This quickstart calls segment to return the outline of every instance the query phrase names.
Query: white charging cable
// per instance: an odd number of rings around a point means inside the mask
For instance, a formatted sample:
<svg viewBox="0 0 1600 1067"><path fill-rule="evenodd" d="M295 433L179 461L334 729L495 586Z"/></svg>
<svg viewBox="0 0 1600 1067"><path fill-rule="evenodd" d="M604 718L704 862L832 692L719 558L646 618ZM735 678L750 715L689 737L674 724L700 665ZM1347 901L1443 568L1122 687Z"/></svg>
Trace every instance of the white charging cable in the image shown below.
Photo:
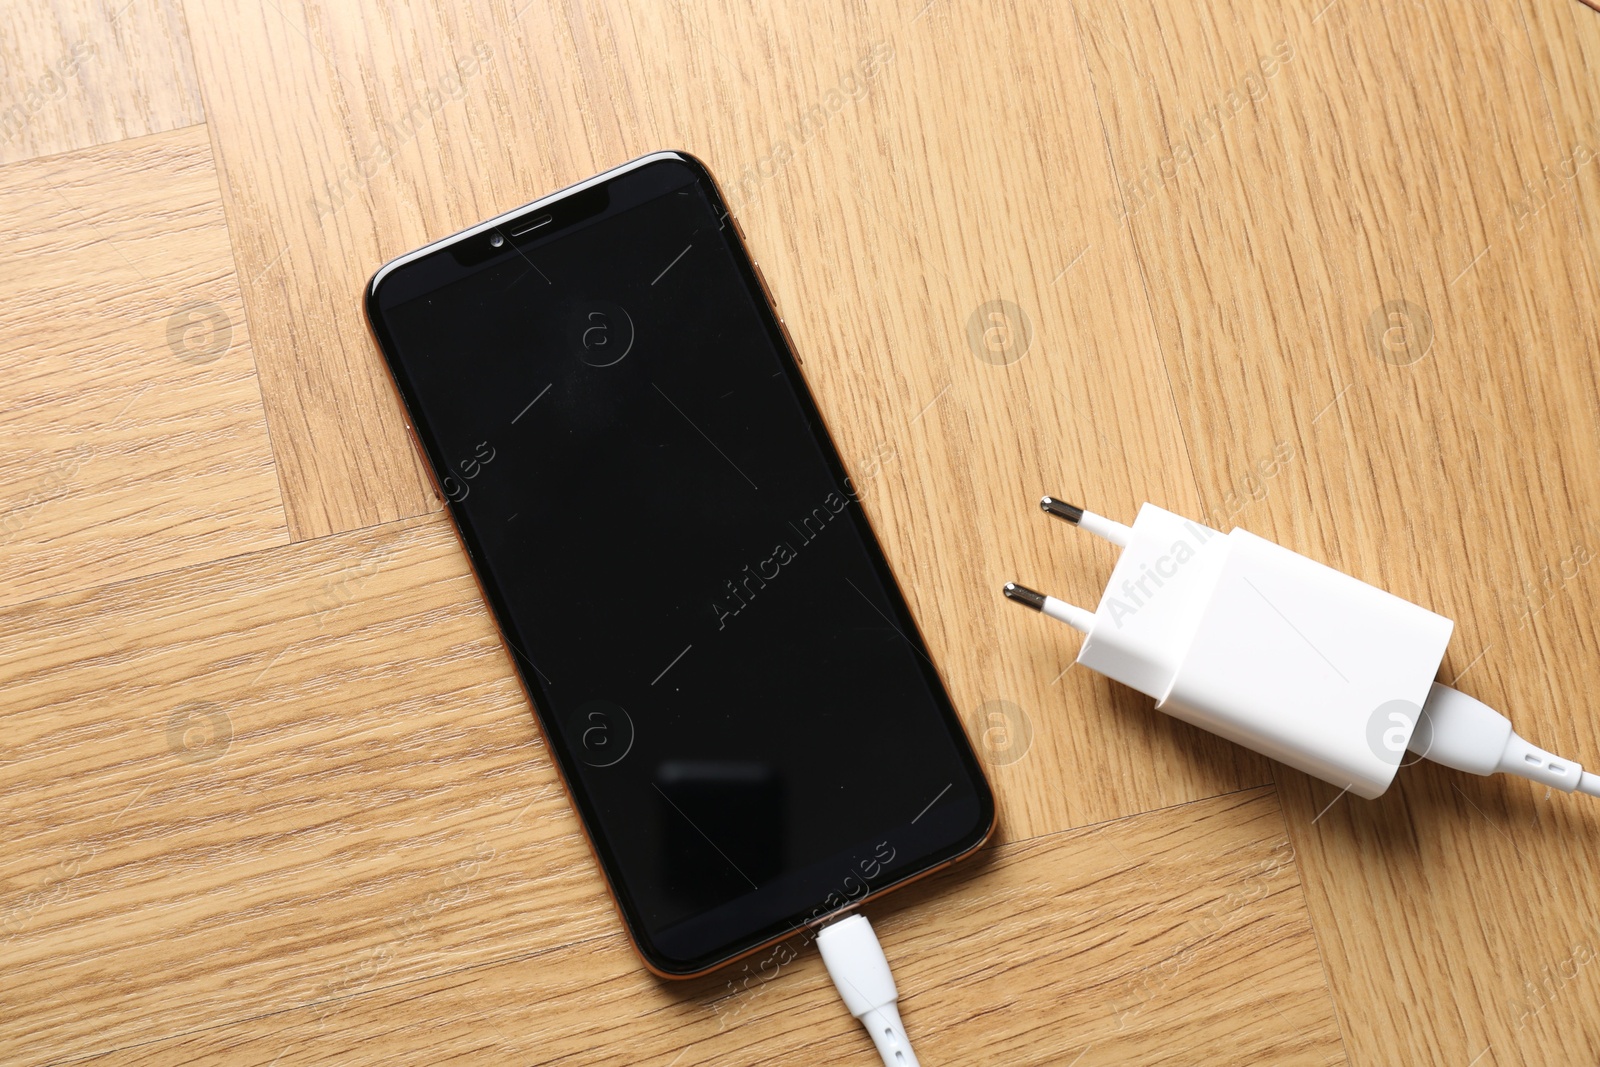
<svg viewBox="0 0 1600 1067"><path fill-rule="evenodd" d="M849 1011L868 1031L886 1067L919 1067L919 1063L906 1034L897 1009L898 992L885 955L869 921L862 914L851 914L824 927L816 939L828 972Z"/></svg>
<svg viewBox="0 0 1600 1067"><path fill-rule="evenodd" d="M1450 620L1238 528L1225 535L1146 502L1131 527L1048 496L1040 501L1044 511L1120 547L1119 559L1093 613L1011 582L1004 595L1085 634L1076 662L1155 698L1156 708L1369 799L1386 791L1406 751L1480 776L1500 772L1520 775L1559 790L1600 796L1600 777L1517 736L1506 717L1471 697L1434 681L1454 625Z"/></svg>
<svg viewBox="0 0 1600 1067"><path fill-rule="evenodd" d="M1501 772L1522 776L1562 791L1600 797L1600 775L1584 771L1582 767L1534 745L1517 735L1506 717L1480 701L1441 683L1435 683L1422 712L1422 720L1409 747L1420 756L1464 772L1485 775Z"/></svg>

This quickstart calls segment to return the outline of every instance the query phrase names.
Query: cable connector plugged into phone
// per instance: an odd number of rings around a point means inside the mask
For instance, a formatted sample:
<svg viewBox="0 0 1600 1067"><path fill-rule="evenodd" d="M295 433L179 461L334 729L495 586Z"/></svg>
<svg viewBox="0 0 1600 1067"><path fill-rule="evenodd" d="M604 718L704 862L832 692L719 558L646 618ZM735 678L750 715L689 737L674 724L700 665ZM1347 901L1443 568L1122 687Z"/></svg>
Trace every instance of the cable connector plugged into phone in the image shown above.
<svg viewBox="0 0 1600 1067"><path fill-rule="evenodd" d="M1086 635L1076 662L1153 697L1158 709L1366 798L1376 798L1391 784L1406 751L1480 776L1504 771L1565 791L1600 796L1600 777L1517 736L1505 716L1435 679L1454 626L1450 620L1236 527L1226 535L1146 502L1131 527L1047 496L1040 501L1043 510L1122 549L1097 608L1092 612L1010 582L1003 594Z"/></svg>
<svg viewBox="0 0 1600 1067"><path fill-rule="evenodd" d="M886 1067L920 1067L897 1011L898 991L884 953L868 919L857 912L836 920L821 929L816 939L828 972L851 1014L867 1029Z"/></svg>

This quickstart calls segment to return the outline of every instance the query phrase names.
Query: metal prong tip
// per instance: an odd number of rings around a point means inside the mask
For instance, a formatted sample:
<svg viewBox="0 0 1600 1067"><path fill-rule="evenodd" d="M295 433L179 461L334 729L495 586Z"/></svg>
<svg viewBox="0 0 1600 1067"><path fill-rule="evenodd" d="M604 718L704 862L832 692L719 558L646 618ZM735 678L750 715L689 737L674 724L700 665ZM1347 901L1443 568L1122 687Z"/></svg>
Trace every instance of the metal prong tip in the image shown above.
<svg viewBox="0 0 1600 1067"><path fill-rule="evenodd" d="M1042 611L1045 605L1045 595L1012 582L1008 582L1003 588L1003 592L1006 597L1032 608L1037 611Z"/></svg>
<svg viewBox="0 0 1600 1067"><path fill-rule="evenodd" d="M1047 495L1041 498L1040 503L1042 510L1065 520L1075 525L1079 523L1084 513L1084 509Z"/></svg>

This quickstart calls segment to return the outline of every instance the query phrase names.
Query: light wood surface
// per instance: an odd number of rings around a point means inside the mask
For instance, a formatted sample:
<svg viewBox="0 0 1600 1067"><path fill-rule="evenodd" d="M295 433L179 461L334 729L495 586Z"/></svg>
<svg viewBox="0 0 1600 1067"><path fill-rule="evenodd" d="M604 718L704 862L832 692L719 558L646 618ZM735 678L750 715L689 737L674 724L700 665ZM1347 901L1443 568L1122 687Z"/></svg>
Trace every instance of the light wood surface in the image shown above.
<svg viewBox="0 0 1600 1067"><path fill-rule="evenodd" d="M6 167L0 185L0 235L9 253L0 259L0 374L6 383L0 430L6 444L0 468L0 604L9 604L285 544L289 537L209 144L202 127L189 128Z"/></svg>
<svg viewBox="0 0 1600 1067"><path fill-rule="evenodd" d="M1265 789L1196 802L1180 835L1160 812L997 847L981 863L909 889L874 920L880 937L900 961L901 1012L929 1063L1187 1064L1199 1048L1221 1048L1235 1061L1317 1065L1345 1062L1279 808ZM650 978L619 933L610 932L556 949L501 944L503 960L269 1017L201 1030L131 1051L127 1062L344 1063L359 1060L430 1064L453 1056L492 1062L571 1064L705 1062L868 1063L862 1036L838 1024L837 996L814 948L797 939L772 958L678 986ZM1192 1014L1196 997L1211 1000L1214 1010ZM597 1034L605 1020L627 1020L610 1034ZM1041 907L1058 916L1049 926L1034 920ZM470 907L477 888L462 891L458 907Z"/></svg>
<svg viewBox="0 0 1600 1067"><path fill-rule="evenodd" d="M48 3L26 2L8 6L6 34L0 38L0 163L34 158L185 127L203 121L204 117L180 0L52 0Z"/></svg>
<svg viewBox="0 0 1600 1067"><path fill-rule="evenodd" d="M1049 490L1125 518L1144 500L1278 539L1458 620L1442 675L1506 710L1530 739L1600 765L1594 560L1600 557L1600 15L1572 0L1151 4L584 4L489 0L400 8L372 0L24 0L0 45L0 224L8 249L0 265L0 791L10 832L0 877L0 1060L9 1063L876 1063L806 945L770 980L735 969L686 984L651 979L628 948L461 553L410 445L359 311L361 285L387 258L651 149L681 147L705 159L730 193L849 465L890 452L864 499L996 786L1002 829L982 857L875 909L924 1063L1595 1064L1600 1047L1600 807L1523 783L1410 766L1379 802L1360 801L1182 725L1072 663L1075 635L1001 603L997 587L1013 577L1092 603L1112 555L1040 516L1032 501ZM969 324L997 299L1026 315L1026 350L974 348Z"/></svg>

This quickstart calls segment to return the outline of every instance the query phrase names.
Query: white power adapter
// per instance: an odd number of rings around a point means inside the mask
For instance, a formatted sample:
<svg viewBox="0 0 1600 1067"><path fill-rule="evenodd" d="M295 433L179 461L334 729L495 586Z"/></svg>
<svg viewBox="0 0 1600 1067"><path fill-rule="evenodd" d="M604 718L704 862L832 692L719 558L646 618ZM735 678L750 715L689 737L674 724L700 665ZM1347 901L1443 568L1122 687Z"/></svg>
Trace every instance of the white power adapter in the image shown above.
<svg viewBox="0 0 1600 1067"><path fill-rule="evenodd" d="M1004 595L1086 634L1076 662L1154 698L1157 708L1363 797L1375 798L1388 789L1407 750L1445 765L1479 775L1510 772L1564 791L1600 796L1600 777L1519 738L1504 715L1434 679L1454 627L1448 619L1238 528L1225 535L1146 502L1131 528L1046 495L1043 510L1121 547L1120 556L1094 613L1010 582ZM827 925L816 937L828 971L848 1009L868 1031L886 1067L916 1067L917 1061L897 1011L898 991L882 949L866 917L855 913Z"/></svg>
<svg viewBox="0 0 1600 1067"><path fill-rule="evenodd" d="M1513 772L1560 789L1600 796L1600 778L1515 736L1508 720L1483 704L1434 681L1454 626L1450 620L1238 528L1225 535L1146 502L1130 527L1047 496L1042 509L1123 548L1094 613L1012 583L1004 594L1086 634L1076 662L1151 696L1159 709L1368 799L1381 795L1393 780L1406 750L1471 773Z"/></svg>

